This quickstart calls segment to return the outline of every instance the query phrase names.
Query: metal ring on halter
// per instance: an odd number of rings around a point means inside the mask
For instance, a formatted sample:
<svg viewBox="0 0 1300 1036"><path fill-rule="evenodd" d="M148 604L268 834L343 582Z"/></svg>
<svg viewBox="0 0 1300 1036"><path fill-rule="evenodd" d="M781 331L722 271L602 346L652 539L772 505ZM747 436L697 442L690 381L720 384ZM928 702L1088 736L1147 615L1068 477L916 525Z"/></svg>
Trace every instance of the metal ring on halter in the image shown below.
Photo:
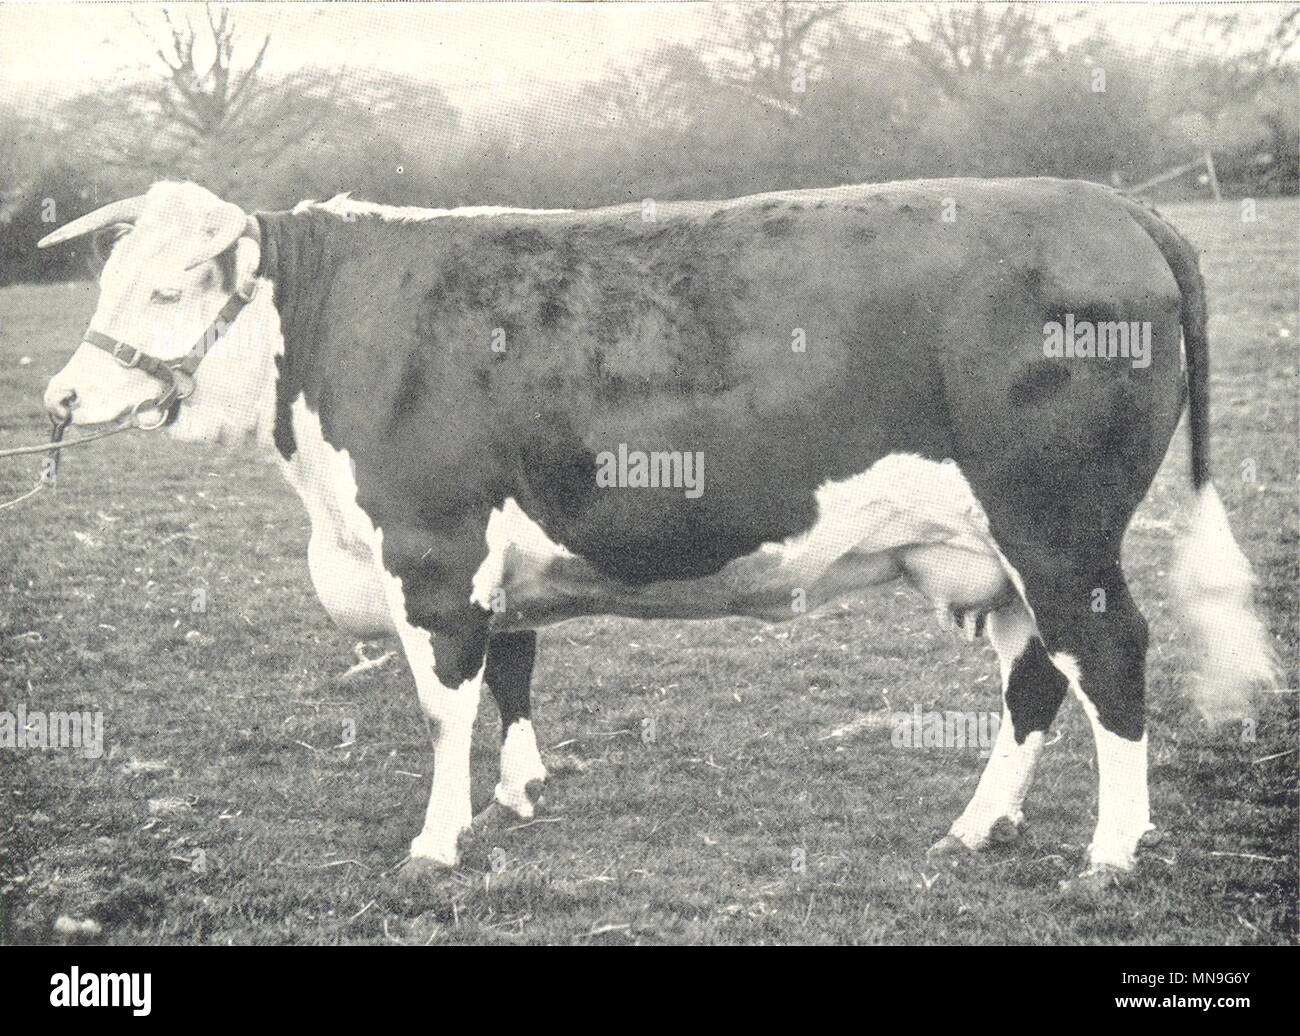
<svg viewBox="0 0 1300 1036"><path fill-rule="evenodd" d="M130 412L130 421L138 429L144 431L157 430L167 423L169 416L168 412L175 399L175 393L170 391L161 397L142 401L134 406ZM145 423L140 417L141 412L150 409L156 410L158 414L157 420L151 423Z"/></svg>
<svg viewBox="0 0 1300 1036"><path fill-rule="evenodd" d="M179 400L186 400L194 393L196 386L196 379L183 371L173 368L172 373L174 395Z"/></svg>

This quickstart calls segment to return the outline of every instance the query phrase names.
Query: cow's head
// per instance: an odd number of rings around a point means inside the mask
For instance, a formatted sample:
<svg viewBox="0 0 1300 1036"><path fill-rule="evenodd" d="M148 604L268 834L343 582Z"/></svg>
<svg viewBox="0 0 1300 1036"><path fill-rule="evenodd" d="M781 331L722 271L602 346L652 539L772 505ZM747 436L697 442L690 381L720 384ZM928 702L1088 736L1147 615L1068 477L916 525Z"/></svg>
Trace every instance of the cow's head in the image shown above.
<svg viewBox="0 0 1300 1036"><path fill-rule="evenodd" d="M233 319L254 291L261 252L258 224L240 208L193 184L163 182L138 197L116 202L79 218L41 240L40 248L93 234L95 253L103 259L97 308L79 348L46 388L44 402L52 418L90 426L134 416L143 427L167 422L183 438L218 438L227 430L249 431L249 378L265 378L264 318ZM190 377L170 369L193 351Z"/></svg>

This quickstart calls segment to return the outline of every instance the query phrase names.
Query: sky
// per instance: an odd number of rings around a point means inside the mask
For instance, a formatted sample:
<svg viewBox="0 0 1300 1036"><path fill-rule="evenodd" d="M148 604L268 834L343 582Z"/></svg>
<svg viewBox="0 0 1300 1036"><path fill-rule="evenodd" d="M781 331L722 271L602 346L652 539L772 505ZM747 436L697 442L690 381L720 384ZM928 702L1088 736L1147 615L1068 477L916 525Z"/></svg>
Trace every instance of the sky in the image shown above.
<svg viewBox="0 0 1300 1036"><path fill-rule="evenodd" d="M237 25L253 44L268 32L273 36L266 63L267 71L287 71L306 63L339 68L370 66L424 77L439 85L457 107L471 111L490 96L494 103L529 92L545 82L573 82L596 77L608 61L631 59L663 42L695 42L716 34L735 6L692 3L496 3L400 4L243 3L233 5ZM132 14L160 28L159 4L96 3L0 2L0 100L65 97L91 85L139 79L150 58L150 50ZM1146 49L1168 41L1181 16L1198 6L1176 3L1039 4L1067 43L1101 21L1114 35ZM860 25L890 32L921 23L930 4L846 4L845 17ZM170 11L202 19L201 4L166 4ZM1288 5L1258 5L1252 10L1284 10ZM1190 35L1184 37L1193 47L1200 41Z"/></svg>

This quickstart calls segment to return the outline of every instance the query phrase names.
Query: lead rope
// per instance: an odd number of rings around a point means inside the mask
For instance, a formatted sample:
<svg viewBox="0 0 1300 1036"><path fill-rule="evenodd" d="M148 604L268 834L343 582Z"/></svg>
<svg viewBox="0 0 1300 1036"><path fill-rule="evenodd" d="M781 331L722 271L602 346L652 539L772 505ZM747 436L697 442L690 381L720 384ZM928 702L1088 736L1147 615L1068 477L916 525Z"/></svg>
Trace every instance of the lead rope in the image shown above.
<svg viewBox="0 0 1300 1036"><path fill-rule="evenodd" d="M0 458L52 452L51 465L43 470L35 485L27 492L0 505L0 510L11 508L35 495L43 488L55 488L62 450L78 446L132 429L135 425L129 422L117 425L67 442L63 441L63 434L69 422L52 419L51 438L47 444L0 450Z"/></svg>

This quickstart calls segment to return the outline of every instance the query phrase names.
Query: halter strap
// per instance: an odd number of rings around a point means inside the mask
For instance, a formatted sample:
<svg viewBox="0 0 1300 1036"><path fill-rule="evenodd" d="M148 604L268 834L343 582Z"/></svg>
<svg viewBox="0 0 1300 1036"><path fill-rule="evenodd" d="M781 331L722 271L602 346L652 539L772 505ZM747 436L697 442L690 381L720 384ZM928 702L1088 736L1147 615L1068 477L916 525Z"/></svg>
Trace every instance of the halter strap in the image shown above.
<svg viewBox="0 0 1300 1036"><path fill-rule="evenodd" d="M232 295L188 352L178 359L162 360L148 354L125 342L88 327L83 336L83 341L109 353L122 367L138 369L163 383L166 387L161 394L134 407L132 412L134 417L147 410L155 410L165 414L156 424L139 426L150 430L170 421L169 409L176 403L193 394L195 374L203 358L227 332L239 313L254 297L258 282L253 280L249 289Z"/></svg>
<svg viewBox="0 0 1300 1036"><path fill-rule="evenodd" d="M223 337L240 311L255 295L256 281L247 293L237 293L231 296L208 327L185 355L178 359L160 360L124 342L90 328L83 334L83 340L109 353L124 367L137 368L163 381L168 381L168 371L178 371L193 376L206 353Z"/></svg>

